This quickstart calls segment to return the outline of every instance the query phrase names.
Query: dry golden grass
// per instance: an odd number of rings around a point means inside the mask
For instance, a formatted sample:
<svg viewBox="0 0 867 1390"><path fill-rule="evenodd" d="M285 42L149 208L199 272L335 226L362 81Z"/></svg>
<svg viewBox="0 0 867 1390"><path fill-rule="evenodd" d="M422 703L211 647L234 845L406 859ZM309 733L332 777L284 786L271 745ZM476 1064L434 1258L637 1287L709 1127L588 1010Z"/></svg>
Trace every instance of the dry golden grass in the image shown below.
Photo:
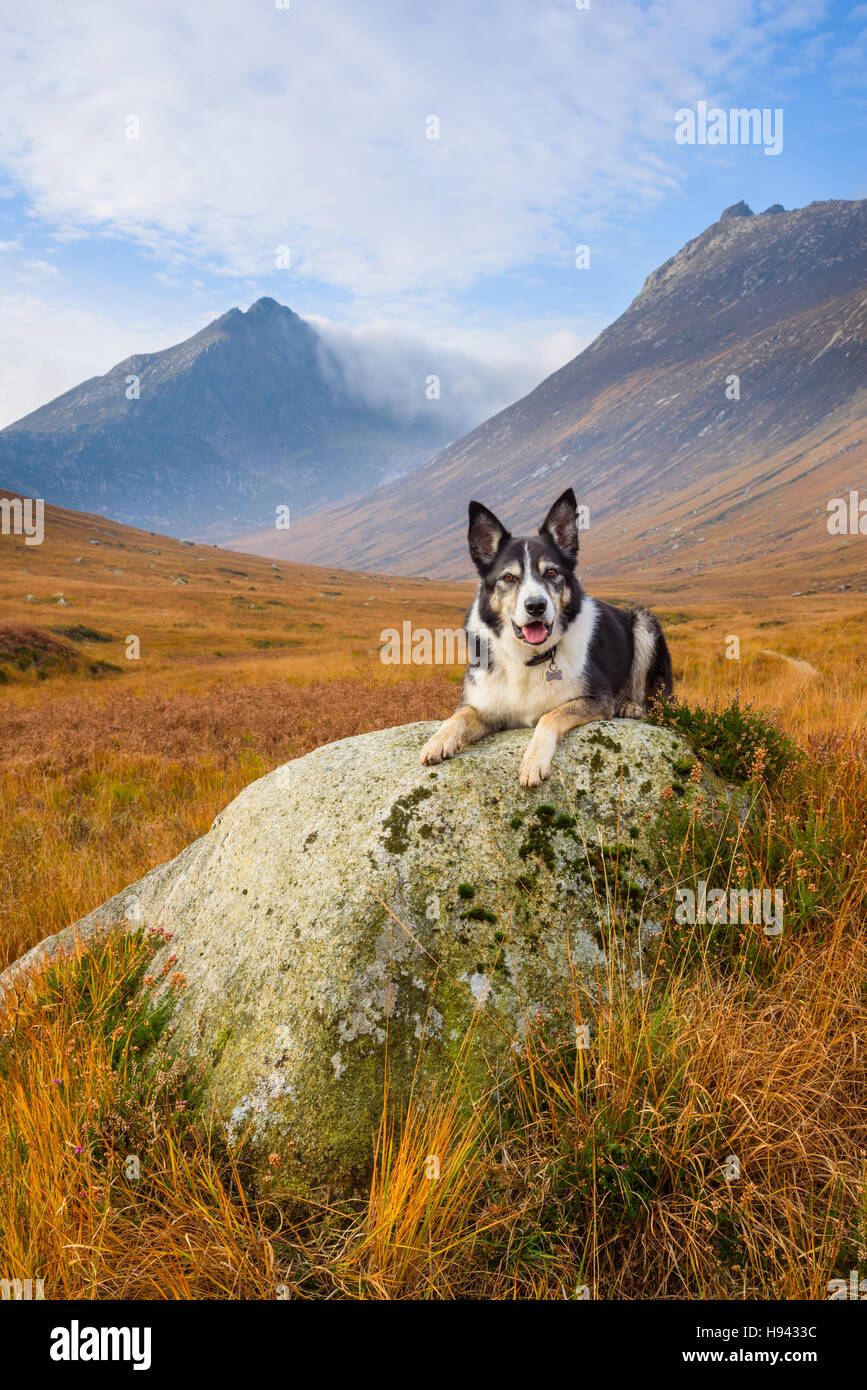
<svg viewBox="0 0 867 1390"><path fill-rule="evenodd" d="M490 1116L484 1101L469 1107L462 1090L459 1062L445 1091L423 1098L414 1093L399 1117L389 1105L387 1090L380 1129L375 1144L369 1197L363 1218L348 1225L341 1250L327 1250L324 1266L343 1295L381 1299L446 1297L472 1258L479 1236L490 1225L483 1194L487 1175L484 1142ZM463 1042L463 1054L472 1044L472 1029Z"/></svg>
<svg viewBox="0 0 867 1390"><path fill-rule="evenodd" d="M97 692L56 697L42 689L43 703L0 707L0 964L7 964L39 940L73 922L153 866L171 858L209 828L218 812L248 783L283 762L333 739L411 720L445 716L454 698L454 686L442 678L432 682L402 681L380 686L345 680L300 687L270 682L173 695L100 686Z"/></svg>
<svg viewBox="0 0 867 1390"><path fill-rule="evenodd" d="M247 1204L229 1160L216 1160L204 1134L188 1126L186 1081L175 1066L147 1077L138 1068L138 1049L148 1032L132 1022L137 1012L131 996L152 949L123 936L45 973L39 990L7 1015L0 1065L0 1227L4 1277L44 1277L46 1298L229 1298L261 1296L273 1290L267 1246L263 1244L256 1214ZM142 1158L141 1179L129 1180L123 1165L130 1154Z"/></svg>
<svg viewBox="0 0 867 1390"><path fill-rule="evenodd" d="M782 958L756 995L755 981L728 978L709 957L671 980L652 1004L615 985L584 1073L576 1079L559 1058L544 1053L528 1059L522 1102L524 1146L510 1146L512 1168L534 1191L540 1230L552 1232L545 1296L570 1296L583 1284L593 1298L824 1298L832 1271L851 1257L864 1222L866 1111L863 1072L865 943L841 927L821 949L803 946ZM526 1271L516 1266L511 1291L517 1296L530 1297ZM730 1154L740 1161L740 1179L728 1182L723 1173Z"/></svg>

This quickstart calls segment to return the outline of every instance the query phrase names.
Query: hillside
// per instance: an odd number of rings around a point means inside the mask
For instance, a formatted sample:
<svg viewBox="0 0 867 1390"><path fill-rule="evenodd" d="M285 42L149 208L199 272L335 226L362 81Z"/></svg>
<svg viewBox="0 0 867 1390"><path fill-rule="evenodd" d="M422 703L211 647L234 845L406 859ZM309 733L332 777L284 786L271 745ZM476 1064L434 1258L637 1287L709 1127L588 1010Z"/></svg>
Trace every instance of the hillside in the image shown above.
<svg viewBox="0 0 867 1390"><path fill-rule="evenodd" d="M422 463L444 441L432 414L428 423L407 425L369 407L348 393L338 361L310 325L273 299L261 298L244 313L235 307L186 341L160 352L133 356L0 431L0 477L7 486L62 506L109 515L131 525L162 530L181 537L216 538L240 526L274 526L275 507L288 506L292 515L360 488L370 488Z"/></svg>
<svg viewBox="0 0 867 1390"><path fill-rule="evenodd" d="M0 534L0 665L15 684L68 674L103 675L105 666L124 679L109 684L142 685L152 678L218 682L253 670L312 680L361 674L377 680L420 675L418 667L384 667L379 658L380 632L411 617L416 625L451 627L461 623L469 592L468 586L389 578L293 563L279 563L131 528L107 518L46 506L44 543L29 547L22 536ZM140 656L127 658L127 637L140 638ZM22 646L30 647L31 659L25 659ZM0 487L0 497L13 494Z"/></svg>
<svg viewBox="0 0 867 1390"><path fill-rule="evenodd" d="M470 570L464 540L466 501L479 496L512 522L537 525L552 497L570 483L591 512L583 559L594 577L676 588L707 579L711 590L790 592L858 583L864 578L863 540L828 536L827 501L863 484L867 459L867 202L834 202L755 216L738 204L651 275L632 304L592 345L528 395L441 452L407 482L383 486L371 494L326 507L283 534L244 535L237 543L256 552L308 560L324 550L341 564L400 572L461 576Z"/></svg>

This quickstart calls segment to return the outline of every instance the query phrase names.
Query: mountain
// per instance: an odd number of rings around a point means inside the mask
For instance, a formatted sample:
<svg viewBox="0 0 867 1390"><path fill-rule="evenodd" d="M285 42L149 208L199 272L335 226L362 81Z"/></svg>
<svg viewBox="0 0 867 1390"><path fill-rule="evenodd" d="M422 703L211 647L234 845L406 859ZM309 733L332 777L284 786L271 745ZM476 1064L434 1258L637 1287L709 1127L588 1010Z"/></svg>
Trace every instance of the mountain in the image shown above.
<svg viewBox="0 0 867 1390"><path fill-rule="evenodd" d="M759 216L739 203L650 275L631 306L582 353L524 397L439 453L409 479L379 487L373 494L328 506L283 534L248 535L236 542L247 550L305 560L327 554L331 563L396 572L462 576L470 571L464 537L467 499L480 497L511 523L536 526L558 492L572 484L591 515L584 548L596 573L670 576L717 570L721 584L741 564L756 566L760 581L805 588L813 565L830 585L834 574L864 575L863 540L828 535L827 504L867 481L867 202L831 201L788 212L775 205Z"/></svg>
<svg viewBox="0 0 867 1390"><path fill-rule="evenodd" d="M368 489L425 461L445 441L431 423L408 426L366 406L347 391L338 362L309 323L271 298L261 298L244 313L235 307L186 341L160 352L130 357L104 375L88 380L0 432L0 480L5 486L68 508L107 514L126 523L180 535L218 538L244 527L273 527L276 506L288 505L292 517L352 490ZM129 399L131 377L138 378L138 398Z"/></svg>

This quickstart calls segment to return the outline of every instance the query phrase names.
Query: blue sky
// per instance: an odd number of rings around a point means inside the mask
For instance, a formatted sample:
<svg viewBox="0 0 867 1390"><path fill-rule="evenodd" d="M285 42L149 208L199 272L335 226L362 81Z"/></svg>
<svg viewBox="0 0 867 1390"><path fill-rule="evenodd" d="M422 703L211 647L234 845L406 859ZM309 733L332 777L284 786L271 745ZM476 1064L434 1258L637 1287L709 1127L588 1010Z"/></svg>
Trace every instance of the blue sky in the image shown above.
<svg viewBox="0 0 867 1390"><path fill-rule="evenodd" d="M742 197L754 208L867 196L867 5L744 0L714 7L690 1L593 0L581 11L572 0L438 0L437 5L349 0L212 0L206 5L164 0L121 9L102 0L21 8L3 0L0 75L0 426L134 352L168 347L228 308L269 293L317 323L343 357L360 393L409 414L424 408L424 378L436 371L457 433L507 403L575 354L628 305L648 273ZM775 156L754 145L683 146L675 142L675 112L699 103L783 110L783 149ZM574 266L578 244L590 246L589 270ZM289 247L290 268L277 267L278 247ZM426 138L436 116L440 138Z"/></svg>

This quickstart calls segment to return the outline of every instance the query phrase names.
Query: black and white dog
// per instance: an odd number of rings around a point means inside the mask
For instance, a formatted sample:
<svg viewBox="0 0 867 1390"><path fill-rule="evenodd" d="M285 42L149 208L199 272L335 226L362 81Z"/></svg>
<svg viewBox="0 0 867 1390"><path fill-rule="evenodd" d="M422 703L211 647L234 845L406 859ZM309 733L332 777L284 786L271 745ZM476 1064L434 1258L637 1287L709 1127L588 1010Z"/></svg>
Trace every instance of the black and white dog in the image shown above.
<svg viewBox="0 0 867 1390"><path fill-rule="evenodd" d="M536 786L548 778L559 737L574 726L615 717L643 718L652 695L672 696L672 662L657 618L641 607L625 611L585 595L574 572L580 538L575 494L570 488L554 502L536 537L513 537L488 508L473 500L469 506L469 550L481 579L465 624L470 652L481 653L467 668L460 707L427 742L420 756L423 764L437 764L488 733L499 729L536 726L518 772L522 786Z"/></svg>

